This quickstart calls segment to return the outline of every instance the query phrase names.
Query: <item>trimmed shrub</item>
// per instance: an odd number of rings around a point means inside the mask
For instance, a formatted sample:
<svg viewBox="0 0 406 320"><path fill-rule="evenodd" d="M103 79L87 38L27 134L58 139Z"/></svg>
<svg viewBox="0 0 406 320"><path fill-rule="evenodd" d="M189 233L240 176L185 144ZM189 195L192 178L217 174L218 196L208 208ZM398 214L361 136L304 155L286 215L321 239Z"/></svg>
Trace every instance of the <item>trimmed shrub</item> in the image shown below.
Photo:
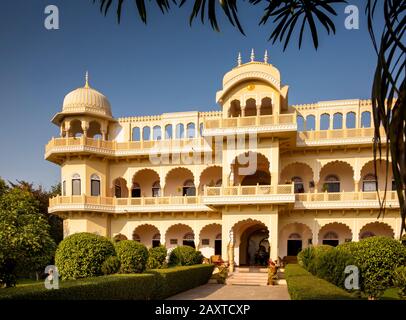
<svg viewBox="0 0 406 320"><path fill-rule="evenodd" d="M118 234L113 237L113 241L116 242L122 241L124 240L128 240L128 238L124 235L120 233Z"/></svg>
<svg viewBox="0 0 406 320"><path fill-rule="evenodd" d="M309 246L309 247L302 249L299 253L297 257L298 264L304 268L307 269L311 261L314 257L314 248L313 246Z"/></svg>
<svg viewBox="0 0 406 320"><path fill-rule="evenodd" d="M393 279L394 285L399 289L398 294L401 299L406 299L406 266L403 266L396 268L393 274Z"/></svg>
<svg viewBox="0 0 406 320"><path fill-rule="evenodd" d="M334 247L327 245L319 245L317 246L313 246L312 254L312 258L309 262L307 268L307 270L313 274L313 275L317 275L319 269L323 267L320 263L320 258L325 254L330 251L334 249Z"/></svg>
<svg viewBox="0 0 406 320"><path fill-rule="evenodd" d="M345 280L347 276L344 272L346 267L349 265L354 265L355 261L354 257L349 253L345 251L340 250L336 249L326 251L318 257L318 263L317 276L330 282L342 288L345 288Z"/></svg>
<svg viewBox="0 0 406 320"><path fill-rule="evenodd" d="M154 248L150 248L148 254L148 258L146 266L147 269L159 269L165 267L165 265L167 254L167 250L165 246L161 245Z"/></svg>
<svg viewBox="0 0 406 320"><path fill-rule="evenodd" d="M388 288L393 284L393 272L397 267L406 265L406 249L399 241L385 237L380 236L378 237L372 237L361 240L355 248L355 263L360 270L361 286L361 290L367 294L371 298L377 298Z"/></svg>
<svg viewBox="0 0 406 320"><path fill-rule="evenodd" d="M330 283L311 274L298 264L288 264L285 269L285 275L291 300L345 300L356 299L350 293Z"/></svg>
<svg viewBox="0 0 406 320"><path fill-rule="evenodd" d="M169 258L169 266L188 266L197 264L201 264L203 260L203 256L200 251L197 251L193 248L189 246L179 246L177 247L171 251Z"/></svg>
<svg viewBox="0 0 406 320"><path fill-rule="evenodd" d="M205 265L184 266L176 267L172 268L162 269L151 271L159 276L158 286L156 290L156 297L153 299L162 299L184 291L207 283L211 277L214 269L214 265L210 264L203 264Z"/></svg>
<svg viewBox="0 0 406 320"><path fill-rule="evenodd" d="M98 276L102 274L101 268L104 261L109 257L115 255L114 245L105 237L89 233L76 233L65 238L58 246L55 256L55 262L62 279L76 279L80 278Z"/></svg>
<svg viewBox="0 0 406 320"><path fill-rule="evenodd" d="M117 256L110 256L104 261L102 265L101 270L104 275L108 275L117 273L119 271L120 267L120 261Z"/></svg>
<svg viewBox="0 0 406 320"><path fill-rule="evenodd" d="M25 286L14 288L7 290L0 290L0 300L8 299L31 300L140 300L163 299L183 291L188 290L208 282L213 271L213 265L201 265L155 270L149 273L103 276L95 278L91 278L76 280L61 281L59 290L49 290L45 288L42 282L31 286Z"/></svg>
<svg viewBox="0 0 406 320"><path fill-rule="evenodd" d="M146 247L142 244L136 241L130 240L123 240L115 244L116 252L118 257L120 261L120 273L140 273L145 270L146 264L148 257L148 251Z"/></svg>

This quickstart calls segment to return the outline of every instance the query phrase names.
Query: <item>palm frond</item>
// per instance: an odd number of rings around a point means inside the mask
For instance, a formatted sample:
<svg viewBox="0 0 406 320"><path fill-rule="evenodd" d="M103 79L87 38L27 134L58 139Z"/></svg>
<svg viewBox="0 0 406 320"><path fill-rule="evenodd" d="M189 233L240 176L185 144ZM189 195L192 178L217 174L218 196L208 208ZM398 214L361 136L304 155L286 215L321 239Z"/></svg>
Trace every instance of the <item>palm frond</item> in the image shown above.
<svg viewBox="0 0 406 320"><path fill-rule="evenodd" d="M405 75L406 71L405 46L402 42L406 28L406 0L387 0L383 2L376 0L368 0L366 10L368 21L368 29L377 57L377 63L372 88L372 102L374 126L374 162L376 176L377 162L385 161L389 168L389 154L392 162L392 171L400 204L401 224L400 237L406 230L406 208L405 204L406 194L406 98L406 88ZM376 32L374 28L374 18L378 4L383 5L384 20L385 24L379 42L376 36ZM386 186L383 198L379 200L381 209L379 216L385 214ZM382 126L385 131L387 139L385 143L382 142L380 132ZM389 172L387 170L385 180L387 181ZM383 158L383 149L385 153Z"/></svg>

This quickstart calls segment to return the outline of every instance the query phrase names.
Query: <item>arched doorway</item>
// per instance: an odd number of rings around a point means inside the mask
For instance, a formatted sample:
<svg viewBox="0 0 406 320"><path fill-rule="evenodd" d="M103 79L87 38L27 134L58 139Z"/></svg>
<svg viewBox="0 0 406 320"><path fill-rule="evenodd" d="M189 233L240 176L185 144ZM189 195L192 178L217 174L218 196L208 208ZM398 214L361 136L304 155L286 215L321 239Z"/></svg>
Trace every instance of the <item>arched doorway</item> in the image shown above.
<svg viewBox="0 0 406 320"><path fill-rule="evenodd" d="M236 259L238 265L243 266L267 266L270 255L269 231L265 224L259 221L249 219L247 220L241 221L233 227L234 234L236 241L236 245L235 247L238 251L238 259Z"/></svg>

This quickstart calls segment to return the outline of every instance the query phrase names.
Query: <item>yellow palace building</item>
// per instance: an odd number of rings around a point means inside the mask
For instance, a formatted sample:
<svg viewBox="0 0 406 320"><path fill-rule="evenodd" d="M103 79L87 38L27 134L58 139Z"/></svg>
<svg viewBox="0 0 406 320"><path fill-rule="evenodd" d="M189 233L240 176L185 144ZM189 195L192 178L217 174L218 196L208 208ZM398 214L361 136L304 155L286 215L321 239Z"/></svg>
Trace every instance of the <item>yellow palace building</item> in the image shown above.
<svg viewBox="0 0 406 320"><path fill-rule="evenodd" d="M262 61L257 61L252 50L250 62L242 63L240 55L235 67L224 75L221 90L216 93L216 101L222 108L218 111L199 112L195 111L166 113L160 115L114 118L109 101L104 95L89 86L87 76L85 86L66 94L61 110L51 121L60 128L60 136L51 139L46 146L45 159L61 166L62 194L50 200L49 212L64 218L64 236L79 232L91 232L112 238L117 237L137 240L149 247L164 244L169 249L182 245L193 245L207 257L218 255L235 265L263 264L269 256L273 260L295 255L308 245L325 244L335 245L375 235L394 237L400 230L399 203L392 184L391 169L386 182L386 164L378 166L378 184L374 171L372 150L373 132L371 125L371 102L364 100L328 101L302 105L288 105L288 85L282 85L280 73L268 60L267 52ZM377 219L380 206L376 186L382 193L387 183L386 211L383 219Z"/></svg>

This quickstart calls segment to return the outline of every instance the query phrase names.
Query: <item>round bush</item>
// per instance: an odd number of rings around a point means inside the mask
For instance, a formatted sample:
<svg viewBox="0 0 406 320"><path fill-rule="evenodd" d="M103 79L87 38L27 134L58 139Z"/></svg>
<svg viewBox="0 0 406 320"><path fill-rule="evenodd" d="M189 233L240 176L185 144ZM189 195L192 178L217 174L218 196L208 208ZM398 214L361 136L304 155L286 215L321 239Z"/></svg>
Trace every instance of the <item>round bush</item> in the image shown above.
<svg viewBox="0 0 406 320"><path fill-rule="evenodd" d="M371 298L379 297L384 291L392 285L394 271L397 267L406 265L406 248L398 241L390 238L379 236L381 237L372 237L361 240L356 246L354 252L355 263L360 270L361 286L362 291L366 293Z"/></svg>
<svg viewBox="0 0 406 320"><path fill-rule="evenodd" d="M318 258L318 269L316 270L317 276L326 280L340 287L345 288L345 280L348 275L344 273L346 267L350 265L354 265L355 261L353 255L345 251L335 248L332 250L328 250L322 254Z"/></svg>
<svg viewBox="0 0 406 320"><path fill-rule="evenodd" d="M148 254L148 258L146 268L149 269L159 269L164 267L165 265L167 254L167 250L165 246L161 245L154 248L150 248Z"/></svg>
<svg viewBox="0 0 406 320"><path fill-rule="evenodd" d="M394 284L398 289L398 294L401 299L406 299L406 266L403 266L396 268L393 274L393 280Z"/></svg>
<svg viewBox="0 0 406 320"><path fill-rule="evenodd" d="M116 249L117 255L120 261L120 273L140 273L145 270L146 264L148 257L148 251L146 247L142 244L136 241L130 240L122 240L116 244Z"/></svg>
<svg viewBox="0 0 406 320"><path fill-rule="evenodd" d="M189 246L179 246L177 247L171 251L169 258L169 265L172 266L188 266L197 264L201 264L203 260L203 256L200 251L197 251L193 248Z"/></svg>
<svg viewBox="0 0 406 320"><path fill-rule="evenodd" d="M104 261L102 265L101 270L104 275L114 274L118 272L120 268L120 262L117 256L110 256Z"/></svg>
<svg viewBox="0 0 406 320"><path fill-rule="evenodd" d="M321 266L320 261L321 256L334 249L334 247L327 245L316 245L318 246L313 246L312 253L312 257L308 264L307 270L313 274L313 275L317 275L320 268L322 268L322 264Z"/></svg>
<svg viewBox="0 0 406 320"><path fill-rule="evenodd" d="M115 255L114 245L105 237L89 233L76 233L65 238L58 246L55 256L55 262L62 279L74 279L88 277L97 276L102 274L101 267L104 261L109 257Z"/></svg>

